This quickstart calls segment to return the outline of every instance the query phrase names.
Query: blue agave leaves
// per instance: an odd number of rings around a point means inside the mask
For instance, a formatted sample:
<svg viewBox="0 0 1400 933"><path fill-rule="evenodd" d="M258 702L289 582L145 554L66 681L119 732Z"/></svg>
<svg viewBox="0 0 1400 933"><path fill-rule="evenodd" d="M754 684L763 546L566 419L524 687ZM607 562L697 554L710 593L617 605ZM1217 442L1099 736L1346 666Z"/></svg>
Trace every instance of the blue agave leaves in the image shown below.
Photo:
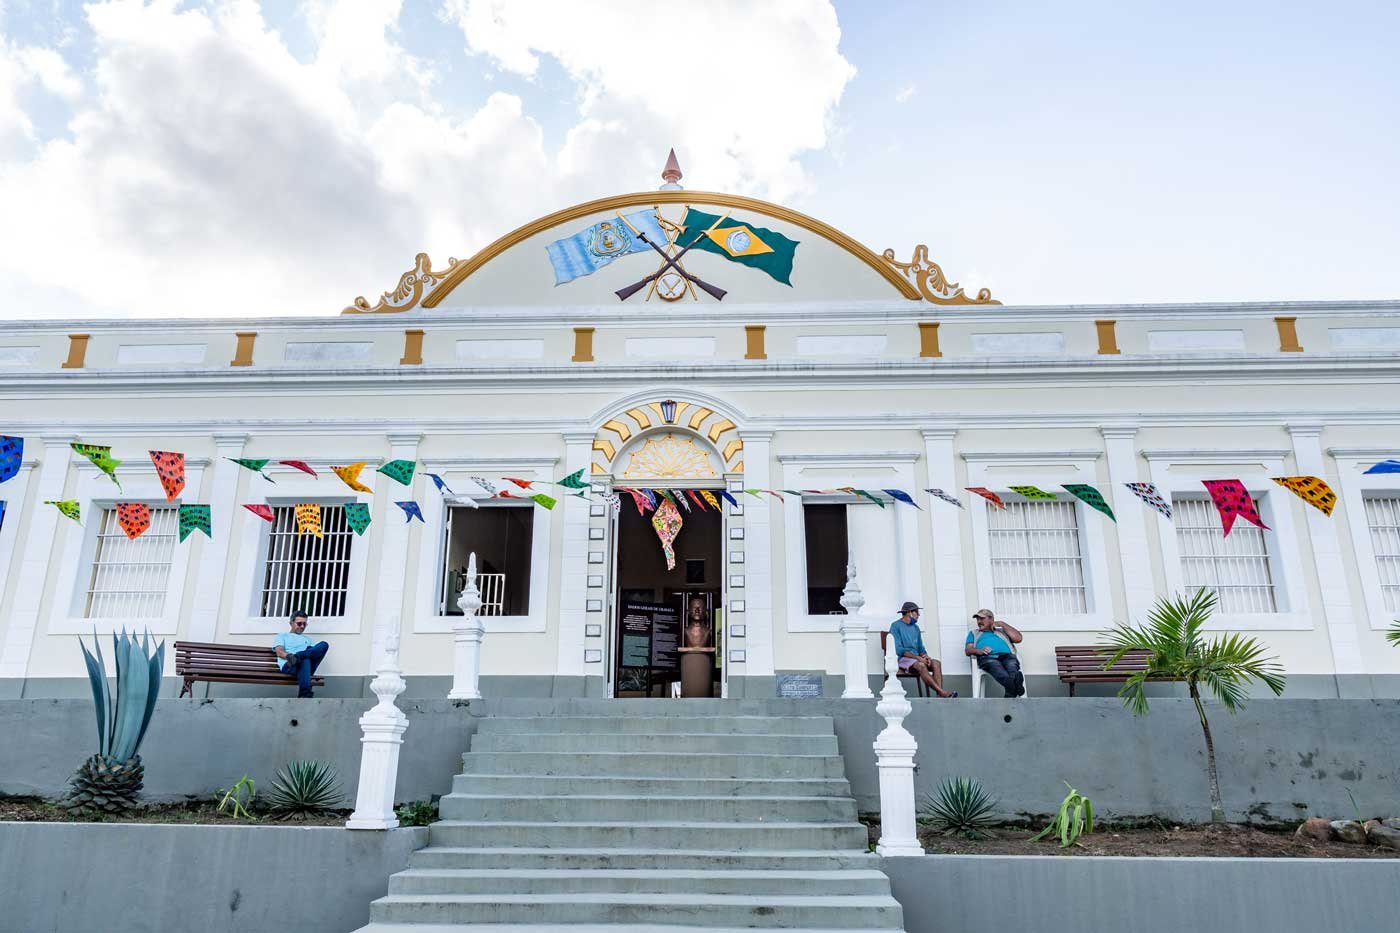
<svg viewBox="0 0 1400 933"><path fill-rule="evenodd" d="M80 640L94 701L99 738L99 753L123 761L135 756L145 735L154 711L163 669L164 642L157 644L153 654L148 631L139 639L123 631L112 636L115 669L115 696L109 686L99 640L94 638L94 656Z"/></svg>

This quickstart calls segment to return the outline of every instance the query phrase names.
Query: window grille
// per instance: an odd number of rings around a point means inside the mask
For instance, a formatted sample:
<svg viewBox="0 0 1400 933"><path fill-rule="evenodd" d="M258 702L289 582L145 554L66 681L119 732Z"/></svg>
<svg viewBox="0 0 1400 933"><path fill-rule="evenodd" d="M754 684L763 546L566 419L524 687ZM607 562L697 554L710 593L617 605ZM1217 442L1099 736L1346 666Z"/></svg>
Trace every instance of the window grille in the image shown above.
<svg viewBox="0 0 1400 933"><path fill-rule="evenodd" d="M1217 508L1207 497L1173 497L1173 511L1183 582L1188 593L1193 595L1202 588L1210 588L1218 594L1218 611L1229 613L1277 613L1277 598L1266 538L1262 529L1241 518L1237 518L1229 535L1225 536Z"/></svg>
<svg viewBox="0 0 1400 933"><path fill-rule="evenodd" d="M1087 613L1087 605L1076 509L1072 501L1006 502L1006 509L988 509L989 541L995 608L998 614L1066 615Z"/></svg>
<svg viewBox="0 0 1400 933"><path fill-rule="evenodd" d="M293 505L272 506L274 518L267 539L264 578L260 609L262 617L288 618L293 611L304 611L313 618L338 617L345 615L350 576L351 555L354 536L345 519L344 509L339 505L322 505L322 539L310 534L298 535Z"/></svg>
<svg viewBox="0 0 1400 933"><path fill-rule="evenodd" d="M1384 600L1386 612L1400 612L1400 495L1365 497L1365 510Z"/></svg>
<svg viewBox="0 0 1400 933"><path fill-rule="evenodd" d="M177 512L175 508L151 507L151 527L137 539L129 539L120 526L115 508L102 508L97 523L98 530L93 554L92 569L84 599L84 618L154 619L163 617L172 557L177 536Z"/></svg>

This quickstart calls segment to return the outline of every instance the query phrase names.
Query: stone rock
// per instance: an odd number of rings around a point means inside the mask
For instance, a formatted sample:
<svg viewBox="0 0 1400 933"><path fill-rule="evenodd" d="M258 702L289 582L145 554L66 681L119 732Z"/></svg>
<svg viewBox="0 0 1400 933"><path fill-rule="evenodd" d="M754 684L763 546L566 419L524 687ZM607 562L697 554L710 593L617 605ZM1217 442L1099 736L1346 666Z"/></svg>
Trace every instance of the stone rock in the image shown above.
<svg viewBox="0 0 1400 933"><path fill-rule="evenodd" d="M1318 817L1306 819L1295 832L1295 836L1311 838L1317 841L1326 842L1331 838L1331 826L1328 820Z"/></svg>
<svg viewBox="0 0 1400 933"><path fill-rule="evenodd" d="M1400 818L1390 818L1381 821L1383 826L1388 828L1400 830Z"/></svg>
<svg viewBox="0 0 1400 933"><path fill-rule="evenodd" d="M1363 827L1369 836L1370 831L1374 828L1381 825L1380 821L1376 819L1372 819L1364 821Z"/></svg>
<svg viewBox="0 0 1400 933"><path fill-rule="evenodd" d="M1367 838L1373 845L1396 850L1400 850L1400 829L1393 828L1383 824L1375 827L1369 832Z"/></svg>
<svg viewBox="0 0 1400 933"><path fill-rule="evenodd" d="M1334 839L1353 844L1364 844L1367 840L1366 832L1362 823L1354 820L1336 820L1329 823Z"/></svg>

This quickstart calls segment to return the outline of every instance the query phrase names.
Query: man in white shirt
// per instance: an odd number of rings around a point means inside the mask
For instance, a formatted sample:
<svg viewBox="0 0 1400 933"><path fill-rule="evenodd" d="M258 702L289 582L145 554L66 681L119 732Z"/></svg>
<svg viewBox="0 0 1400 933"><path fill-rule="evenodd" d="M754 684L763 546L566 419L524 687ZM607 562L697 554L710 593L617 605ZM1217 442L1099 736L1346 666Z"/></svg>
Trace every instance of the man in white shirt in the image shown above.
<svg viewBox="0 0 1400 933"><path fill-rule="evenodd" d="M304 634L308 621L307 613L298 610L290 618L289 631L277 634L273 648L283 672L295 675L298 681L298 698L313 698L311 679L328 651L329 645L323 641L314 643Z"/></svg>

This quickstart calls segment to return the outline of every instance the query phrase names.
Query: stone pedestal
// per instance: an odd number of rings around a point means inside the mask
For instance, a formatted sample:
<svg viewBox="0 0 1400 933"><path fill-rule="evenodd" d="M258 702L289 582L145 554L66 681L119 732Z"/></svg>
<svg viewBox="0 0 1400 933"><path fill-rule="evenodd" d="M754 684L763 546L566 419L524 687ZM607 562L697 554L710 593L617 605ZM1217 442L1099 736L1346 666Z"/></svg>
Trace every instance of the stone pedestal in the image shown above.
<svg viewBox="0 0 1400 933"><path fill-rule="evenodd" d="M712 698L712 691L715 648L681 648L681 698Z"/></svg>

